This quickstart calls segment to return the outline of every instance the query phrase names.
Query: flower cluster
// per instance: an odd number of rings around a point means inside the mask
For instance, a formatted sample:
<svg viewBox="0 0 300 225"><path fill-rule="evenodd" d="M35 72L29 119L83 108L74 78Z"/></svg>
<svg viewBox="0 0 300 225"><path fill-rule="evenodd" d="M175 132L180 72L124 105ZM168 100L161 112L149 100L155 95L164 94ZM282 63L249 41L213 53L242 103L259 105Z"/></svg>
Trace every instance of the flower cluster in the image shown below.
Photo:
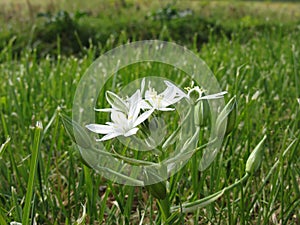
<svg viewBox="0 0 300 225"><path fill-rule="evenodd" d="M107 91L106 94L106 98L111 107L112 108L99 109L95 109L96 111L105 112L111 112L111 122L106 122L106 124L90 124L86 125L86 128L95 133L105 135L100 139L96 139L96 141L105 141L119 136L123 136L127 137L136 134L139 129L138 126L150 117L155 110L162 111L173 111L175 108L169 107L184 98L191 100L191 93L197 92L199 97L195 100L218 98L222 97L226 92L206 96L202 96L203 92L198 86L191 89L186 93L170 82L165 80L166 89L162 93L158 94L156 90L151 87L151 83L149 82L147 90L145 92L145 79L143 79L141 83L141 89L139 89L131 96L126 99L123 99L113 92ZM142 93L144 93L144 97L142 97Z"/></svg>

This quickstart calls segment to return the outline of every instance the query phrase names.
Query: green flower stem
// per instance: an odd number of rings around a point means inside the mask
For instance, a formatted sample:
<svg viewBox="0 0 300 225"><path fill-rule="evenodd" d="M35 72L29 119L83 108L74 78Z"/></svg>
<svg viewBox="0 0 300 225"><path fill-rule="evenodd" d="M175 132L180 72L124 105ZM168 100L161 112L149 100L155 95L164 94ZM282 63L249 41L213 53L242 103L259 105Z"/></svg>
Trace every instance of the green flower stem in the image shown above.
<svg viewBox="0 0 300 225"><path fill-rule="evenodd" d="M248 173L246 173L241 179L237 181L233 184L227 187L226 187L223 189L225 192L230 190L243 183L249 178L250 174Z"/></svg>
<svg viewBox="0 0 300 225"><path fill-rule="evenodd" d="M158 203L162 216L163 221L165 221L169 218L171 214L170 213L170 204L169 199L167 194L166 197L163 199L158 199Z"/></svg>
<svg viewBox="0 0 300 225"><path fill-rule="evenodd" d="M185 117L183 119L181 123L181 126L178 126L174 132L169 136L162 146L162 149L164 149L170 145L172 145L176 140L177 135L178 137L180 130L181 132L182 125L187 122L192 110L191 109L190 107L188 111L189 112L187 112Z"/></svg>
<svg viewBox="0 0 300 225"><path fill-rule="evenodd" d="M172 213L173 212L179 210L183 212L187 212L192 211L196 208L200 208L205 206L211 203L221 197L225 192L230 190L243 183L249 178L249 173L246 173L241 179L237 181L233 184L227 187L226 187L219 191L211 195L201 199L191 202L187 203L183 203L182 206L175 206L171 208Z"/></svg>
<svg viewBox="0 0 300 225"><path fill-rule="evenodd" d="M175 162L180 158L181 160L186 159L187 156L188 160L190 158L195 154L209 145L210 145L217 141L218 139L216 138L211 141L198 147L191 150L185 151L184 151L181 153L172 158L171 158L166 161L166 164L174 163ZM195 139L199 134L200 127L196 127L196 130L194 134L195 138L194 136Z"/></svg>
<svg viewBox="0 0 300 225"><path fill-rule="evenodd" d="M156 183L146 186L146 188L151 196L152 196L157 199L157 202L161 213L162 221L166 222L167 220L170 216L170 206L169 197L166 188L166 183L164 182L160 182Z"/></svg>

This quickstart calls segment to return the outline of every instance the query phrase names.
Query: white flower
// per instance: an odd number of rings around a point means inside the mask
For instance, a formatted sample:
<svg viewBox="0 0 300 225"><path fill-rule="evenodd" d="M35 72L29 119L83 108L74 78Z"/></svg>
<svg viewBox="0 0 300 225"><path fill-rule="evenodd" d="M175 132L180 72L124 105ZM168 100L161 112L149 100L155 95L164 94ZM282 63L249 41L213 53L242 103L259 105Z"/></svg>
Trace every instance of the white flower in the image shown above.
<svg viewBox="0 0 300 225"><path fill-rule="evenodd" d="M137 90L135 94L131 97L129 102L126 102L119 97L120 105L126 106L126 112L128 109L128 114L118 110L119 109L116 105L112 105L113 108L108 110L111 112L111 118L112 122L106 122L106 125L98 124L91 124L85 125L89 130L98 134L106 134L101 139L97 139L97 141L103 141L111 139L118 136L123 136L127 137L136 134L139 129L136 127L146 120L152 113L155 110L153 109L145 112L139 115L140 111L140 106L139 102L141 98L140 90Z"/></svg>
<svg viewBox="0 0 300 225"><path fill-rule="evenodd" d="M138 89L132 96L127 98L125 101L120 97L116 94L110 91L106 91L106 98L108 102L111 106L113 108L95 109L97 108L93 109L96 111L105 112L109 112L116 111L114 110L120 111L126 114L128 114L130 106L130 105L135 104L144 104L143 101L141 94L142 93L143 93L145 83L145 79L142 79L141 86L141 91Z"/></svg>
<svg viewBox="0 0 300 225"><path fill-rule="evenodd" d="M150 81L148 90L145 91L145 98L143 99L141 93L144 93L145 79L143 79L141 83L141 90L139 89L130 97L125 100L114 93L109 91L106 92L106 98L111 107L112 108L99 109L95 109L96 111L109 112L111 113L111 122L107 122L104 124L90 124L86 125L87 129L98 134L105 134L101 139L97 139L97 141L105 141L119 136L123 136L127 137L136 134L139 129L137 126L144 122L155 110L164 111L171 111L175 108L168 107L180 101L182 98L186 98L196 103L196 102L202 99L215 99L223 97L227 92L222 92L215 94L204 96L204 91L197 86L193 88L189 88L187 94L175 85L168 81L163 81L167 87L162 93L158 94L156 90L150 86Z"/></svg>
<svg viewBox="0 0 300 225"><path fill-rule="evenodd" d="M159 95L153 87L152 89L149 83L149 88L145 93L145 101L142 102L142 106L140 106L144 109L149 109L153 108L157 110L164 111L171 111L175 109L167 107L176 103L186 96L187 95L176 86L170 82L168 81L164 81L164 82L167 86L167 88L161 93Z"/></svg>
<svg viewBox="0 0 300 225"><path fill-rule="evenodd" d="M106 98L108 102L111 106L113 108L96 109L97 108L93 109L96 111L103 112L107 112L120 111L124 113L128 113L129 111L129 103L125 101L116 94L112 92L108 91L106 91Z"/></svg>

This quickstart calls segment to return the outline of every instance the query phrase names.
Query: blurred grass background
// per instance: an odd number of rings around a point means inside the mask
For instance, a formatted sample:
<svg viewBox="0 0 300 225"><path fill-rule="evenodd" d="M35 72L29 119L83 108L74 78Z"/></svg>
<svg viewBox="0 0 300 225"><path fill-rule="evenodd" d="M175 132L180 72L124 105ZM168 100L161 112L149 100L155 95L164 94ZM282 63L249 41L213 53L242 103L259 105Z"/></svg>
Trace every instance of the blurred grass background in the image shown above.
<svg viewBox="0 0 300 225"><path fill-rule="evenodd" d="M175 40L180 44L191 45L196 35L199 46L208 40L211 30L219 36L225 35L230 38L237 31L245 33L242 37L246 40L262 30L278 26L282 26L285 32L289 32L299 20L300 9L298 4L289 3L253 2L218 2L196 1L121 1L90 1L88 5L80 1L49 1L38 2L32 1L10 1L4 0L0 11L2 26L0 40L1 46L5 46L8 41L15 37L14 41L14 50L19 53L24 46L37 49L40 54L45 55L54 51L57 46L57 39L59 35L62 52L71 54L80 52L91 44L98 45L100 49L105 47L108 41L113 46L117 45L121 38L132 41L147 39L170 39Z"/></svg>

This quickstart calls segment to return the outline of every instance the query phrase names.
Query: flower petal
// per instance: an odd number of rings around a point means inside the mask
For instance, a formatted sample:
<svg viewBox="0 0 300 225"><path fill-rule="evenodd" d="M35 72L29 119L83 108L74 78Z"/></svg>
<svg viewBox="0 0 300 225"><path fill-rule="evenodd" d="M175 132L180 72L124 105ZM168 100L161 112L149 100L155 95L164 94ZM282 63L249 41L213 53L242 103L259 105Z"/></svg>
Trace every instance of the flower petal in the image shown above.
<svg viewBox="0 0 300 225"><path fill-rule="evenodd" d="M116 110L112 108L108 108L100 109L94 108L95 111L102 112L112 112L114 110Z"/></svg>
<svg viewBox="0 0 300 225"><path fill-rule="evenodd" d="M216 99L224 97L225 94L227 94L227 91L223 91L223 92L218 93L205 96L198 98L197 101L204 99Z"/></svg>
<svg viewBox="0 0 300 225"><path fill-rule="evenodd" d="M132 104L136 104L142 99L141 97L141 93L139 89L128 99L128 101L130 105Z"/></svg>
<svg viewBox="0 0 300 225"><path fill-rule="evenodd" d="M108 102L112 107L113 108L114 108L126 113L128 112L128 107L125 101L116 94L112 92L108 91L106 91L106 98Z"/></svg>
<svg viewBox="0 0 300 225"><path fill-rule="evenodd" d="M172 108L159 108L156 110L163 111L174 111L176 109Z"/></svg>
<svg viewBox="0 0 300 225"><path fill-rule="evenodd" d="M116 124L121 124L128 121L127 120L127 119L125 114L121 112L117 111L112 111L111 116L112 121Z"/></svg>
<svg viewBox="0 0 300 225"><path fill-rule="evenodd" d="M137 90L135 94L132 96L132 100L129 105L129 110L127 118L128 118L128 121L132 121L136 120L136 117L137 119L139 112L140 114L140 103L139 103L141 100L141 95L140 90Z"/></svg>
<svg viewBox="0 0 300 225"><path fill-rule="evenodd" d="M144 100L143 99L140 103L140 107L142 110L149 109L153 108L149 103Z"/></svg>
<svg viewBox="0 0 300 225"><path fill-rule="evenodd" d="M164 97L165 98L172 98L176 95L175 88L172 86L168 86L160 95Z"/></svg>
<svg viewBox="0 0 300 225"><path fill-rule="evenodd" d="M153 108L141 114L134 122L133 127L135 127L142 123L143 122L147 119L148 119L149 116L153 113L155 109Z"/></svg>
<svg viewBox="0 0 300 225"><path fill-rule="evenodd" d="M109 126L109 125L93 124L89 124L85 126L86 128L95 133L100 134L107 134L113 132L113 127Z"/></svg>
<svg viewBox="0 0 300 225"><path fill-rule="evenodd" d="M124 136L126 137L136 134L139 129L140 128L132 128L132 129L125 133Z"/></svg>
<svg viewBox="0 0 300 225"><path fill-rule="evenodd" d="M168 81L164 81L167 86L170 87L174 87L176 94L176 95L180 97L180 99L184 97L186 97L187 94L178 87L172 83Z"/></svg>
<svg viewBox="0 0 300 225"><path fill-rule="evenodd" d="M116 137L121 135L123 134L118 133L114 132L116 133L110 133L104 136L100 139L96 139L96 141L105 141Z"/></svg>
<svg viewBox="0 0 300 225"><path fill-rule="evenodd" d="M143 94L145 89L145 78L143 78L141 82L141 94Z"/></svg>

